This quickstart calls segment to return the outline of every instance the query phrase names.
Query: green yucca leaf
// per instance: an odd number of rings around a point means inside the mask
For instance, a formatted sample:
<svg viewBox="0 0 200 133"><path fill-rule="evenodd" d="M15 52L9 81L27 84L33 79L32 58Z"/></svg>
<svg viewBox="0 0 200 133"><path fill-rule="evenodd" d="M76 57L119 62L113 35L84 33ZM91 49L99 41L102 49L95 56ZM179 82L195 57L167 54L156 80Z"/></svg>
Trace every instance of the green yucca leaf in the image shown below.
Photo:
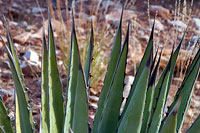
<svg viewBox="0 0 200 133"><path fill-rule="evenodd" d="M181 101L183 96L183 92L182 94L178 101L174 107L171 111L166 119L166 120L162 129L161 128L161 133L176 133L177 121L177 113L180 106Z"/></svg>
<svg viewBox="0 0 200 133"><path fill-rule="evenodd" d="M92 131L92 133L96 133L97 132L97 128L100 118L105 102L106 97L109 90L110 85L113 77L114 72L116 68L118 59L119 59L121 48L122 32L122 25L123 9L122 11L120 21L120 22L118 26L117 32L115 36L114 44L112 50L106 74L104 81L103 87L99 98L98 104L98 108L95 115Z"/></svg>
<svg viewBox="0 0 200 133"><path fill-rule="evenodd" d="M150 72L150 68L152 61L152 49L149 55L148 60L147 59L146 64L142 72L138 81L138 83L135 89L135 90L134 94L133 94L129 104L123 118L122 119L118 129L118 133L130 133L134 132L135 133L139 133L141 129L142 124L142 120L145 103L147 87L148 85L148 81Z"/></svg>
<svg viewBox="0 0 200 133"><path fill-rule="evenodd" d="M184 32L184 33L181 40L180 41L177 47L172 56L171 67L169 81L169 85L167 89L167 96L170 88L170 87L173 75L176 64L177 59L181 48L181 46L183 42L186 32ZM174 47L174 45L172 49L173 51Z"/></svg>
<svg viewBox="0 0 200 133"><path fill-rule="evenodd" d="M162 52L161 50L160 55L158 61L152 74L150 78L147 91L145 103L145 107L144 111L143 120L141 131L142 132L147 132L147 129L149 122L151 114L152 105L154 93L154 88L155 90L154 84L156 79L157 73L158 70L161 57ZM155 62L158 51L157 49L156 55L153 62Z"/></svg>
<svg viewBox="0 0 200 133"><path fill-rule="evenodd" d="M30 107L27 104L23 88L22 84L17 72L15 64L13 60L13 57L8 47L6 45L6 48L8 55L10 65L12 73L12 74L14 81L16 93L17 97L19 113L20 113L20 118L19 116L17 117L21 120L18 120L18 121L20 125L16 125L16 127L20 126L20 131L23 132L31 132L29 133L33 132L32 130L32 126L30 122L29 115L29 111Z"/></svg>
<svg viewBox="0 0 200 133"><path fill-rule="evenodd" d="M183 121L189 107L192 94L193 94L194 84L198 75L199 71L200 59L200 51L199 49L192 63L189 68L183 81L181 86L177 92L173 102L170 106L168 112L172 110L175 105L180 97L180 94L183 93L184 93L183 99L182 99L180 107L178 111L177 126L177 130L179 133L183 123ZM166 119L163 120L163 121L164 122Z"/></svg>
<svg viewBox="0 0 200 133"><path fill-rule="evenodd" d="M198 117L192 125L187 132L188 133L199 133L200 131L200 125L199 127L200 123L200 114Z"/></svg>
<svg viewBox="0 0 200 133"><path fill-rule="evenodd" d="M75 99L74 109L73 118L72 131L76 133L88 133L88 104L87 100L86 85L85 79L81 64L80 59L79 57L79 68L78 72L77 83ZM77 52L76 54L78 54Z"/></svg>
<svg viewBox="0 0 200 133"><path fill-rule="evenodd" d="M49 78L49 109L50 127L50 132L54 133L58 133L62 132L62 131L64 116L62 91L62 85L61 83L57 65L56 53L54 39L52 27L50 19L50 17L49 16L48 27L48 44L49 48L48 51L48 58L49 68L48 72Z"/></svg>
<svg viewBox="0 0 200 133"><path fill-rule="evenodd" d="M150 72L151 72L152 74L153 70L157 57L159 48L157 48L156 53L151 66ZM161 53L160 54L163 52L161 50ZM162 55L160 55L160 56L161 56ZM159 56L159 58L160 58L160 57Z"/></svg>
<svg viewBox="0 0 200 133"><path fill-rule="evenodd" d="M0 96L0 132L7 133L13 133L13 131L10 120L5 107L1 98Z"/></svg>
<svg viewBox="0 0 200 133"><path fill-rule="evenodd" d="M170 69L171 64L170 64L171 62L171 57L169 63L170 65L167 65L167 67L166 72L163 79L161 83L161 87L159 89L159 94L157 99L156 100L156 106L151 109L153 110L151 116L152 114L152 118L150 120L150 126L148 130L149 133L156 133L160 130L159 129L161 122L164 111L164 107L167 96L167 88L169 83Z"/></svg>
<svg viewBox="0 0 200 133"><path fill-rule="evenodd" d="M67 95L67 104L65 112L64 132L66 133L70 132L70 129L72 129L73 118L74 114L74 108L76 92L77 84L78 74L79 66L79 62L78 47L76 35L75 30L75 26L73 18L72 18L72 25L71 42L71 46L70 57L69 70L70 68L68 75L69 73L69 82L68 87L66 91ZM71 16L73 17L73 15Z"/></svg>
<svg viewBox="0 0 200 133"><path fill-rule="evenodd" d="M89 87L90 77L90 71L92 60L93 47L94 47L93 45L94 39L92 22L91 24L91 31L90 40L87 52L87 56L85 64L85 68L84 69L86 81L88 87Z"/></svg>
<svg viewBox="0 0 200 133"><path fill-rule="evenodd" d="M153 36L154 30L155 20L152 27L152 29L148 44L143 57L141 62L140 63L139 67L136 74L135 78L131 87L131 90L130 90L128 98L124 107L124 109L122 113L122 119L126 111L130 101L132 98L133 93L134 95L134 91L138 83L140 77L142 73L144 68L146 67L146 63L148 59L150 56L150 54L153 54ZM150 57L153 58L153 56ZM152 58L151 61L153 61Z"/></svg>
<svg viewBox="0 0 200 133"><path fill-rule="evenodd" d="M169 90L173 74L176 63L177 58L182 44L184 38L184 34L176 49L174 53L173 52L174 46L171 53L170 60L165 68L162 73L156 86L154 90L154 96L153 100L152 107L153 108L155 109L156 107L159 96L161 90L160 89L162 85L164 79L167 72L168 67L170 67L169 77L169 81L168 79L169 83L166 85L168 85L167 88L166 97L168 94ZM153 113L151 113L150 120L152 120L153 114ZM164 104L165 106L166 101L166 99ZM153 110L151 110L151 112L155 111Z"/></svg>
<svg viewBox="0 0 200 133"><path fill-rule="evenodd" d="M124 82L125 74L126 62L128 50L129 31L129 27L130 29L129 25L128 28L126 38L120 55L115 72L113 77L109 91L107 95L103 110L101 116L98 127L98 131L99 133L104 132L115 133L117 130L118 119L119 117L123 94Z"/></svg>
<svg viewBox="0 0 200 133"><path fill-rule="evenodd" d="M26 93L23 94L25 94L26 102L29 103L29 99L28 97L27 88L25 87L24 80L20 65L19 61L14 45L12 38L9 31L8 27L6 23L6 19L4 17L4 26L6 30L6 35L8 43L8 45L7 45L13 57L13 61L15 65L17 73L21 82L22 86L24 92L26 92ZM17 95L15 95L15 98L16 102L15 100L16 116L16 124L20 124L19 111L18 106ZM34 128L34 124L32 114L32 108L30 108L29 112L29 116L30 122L32 126L33 130ZM16 128L18 132L19 130L20 132L20 128L17 128L19 127L21 126L19 126Z"/></svg>
<svg viewBox="0 0 200 133"><path fill-rule="evenodd" d="M42 125L41 125L42 127L42 132L44 133L48 133L49 131L49 96L48 79L48 53L45 34L44 26L43 28L43 34L42 51L42 70L41 74L42 78L42 82L41 86L42 92L41 98L42 96L42 123L41 121Z"/></svg>

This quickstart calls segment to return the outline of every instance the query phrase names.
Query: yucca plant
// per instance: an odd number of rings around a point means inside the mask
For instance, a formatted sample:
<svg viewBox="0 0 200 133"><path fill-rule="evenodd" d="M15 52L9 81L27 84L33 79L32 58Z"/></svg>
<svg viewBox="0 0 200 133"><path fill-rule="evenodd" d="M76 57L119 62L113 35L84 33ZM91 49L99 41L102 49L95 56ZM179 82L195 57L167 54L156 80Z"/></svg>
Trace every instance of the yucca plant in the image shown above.
<svg viewBox="0 0 200 133"><path fill-rule="evenodd" d="M154 57L153 48L153 43L154 23L153 25L149 41L138 69L128 97L121 113L120 110L123 99L123 95L125 72L129 41L130 23L128 27L124 43L125 44L121 45L122 35L122 13L113 45L107 70L94 121L92 129L89 129L88 118L88 107L90 87L90 67L92 62L93 40L93 28L91 25L91 33L87 56L84 69L81 64L79 49L76 36L74 20L72 19L71 47L66 93L66 102L65 106L62 91L62 84L60 80L55 51L54 37L50 18L49 16L48 35L48 43L46 43L45 33L43 31L42 60L42 86L42 109L40 125L40 132L60 133L62 132L66 133L70 132L79 133L86 133L90 132L95 133L140 133L138 132L147 133L155 133L159 132L166 133L170 133L181 132L181 129L185 116L190 105L191 96L193 92L195 82L199 74L200 56L200 51L199 49L188 69L182 84L178 90L173 102L168 108L166 115L165 112L166 101L170 87L177 58L184 38L184 34L176 49L173 48L171 54L169 61L162 73L158 81L156 81L156 77L162 52L161 51L157 62L158 49ZM7 33L7 41L9 43L5 46L8 56L15 85L15 99L16 113L15 124L17 132L28 133L35 132L35 129L32 116L32 110L30 106L24 81L16 51L10 34L6 25L5 26ZM0 132L12 133L13 131L9 118L2 100L0 100ZM198 116L198 118L191 127L186 131L192 133L200 131L200 121Z"/></svg>

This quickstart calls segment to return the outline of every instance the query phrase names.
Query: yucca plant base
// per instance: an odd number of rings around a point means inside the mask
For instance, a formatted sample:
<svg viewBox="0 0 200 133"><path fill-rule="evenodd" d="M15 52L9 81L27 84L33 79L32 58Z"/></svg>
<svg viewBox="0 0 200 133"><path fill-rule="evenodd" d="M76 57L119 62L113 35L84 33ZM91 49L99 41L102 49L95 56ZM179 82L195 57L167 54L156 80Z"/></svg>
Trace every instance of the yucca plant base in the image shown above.
<svg viewBox="0 0 200 133"><path fill-rule="evenodd" d="M120 110L123 99L124 82L127 56L128 52L130 25L129 25L123 45L121 45L122 35L122 14L115 37L101 94L98 103L98 108L95 115L92 129L89 129L88 118L88 107L91 77L90 70L92 61L93 45L93 29L91 26L91 31L90 42L88 46L87 58L83 69L80 57L78 44L75 31L74 20L72 26L70 58L66 91L66 102L63 101L62 86L57 65L57 58L56 60L54 37L50 19L48 29L48 42L46 42L45 34L43 30L42 61L42 69L41 100L42 110L41 108L40 132L47 133L72 133L86 133L90 132L95 133L147 133L155 133L159 132L166 133L170 133L181 132L181 128L189 106L195 83L199 73L200 57L200 51L199 49L189 67L182 83L176 94L172 103L168 108L167 113L165 113L166 102L176 63L177 58L184 38L184 34L176 49L172 49L171 55L168 63L160 76L158 82L156 77L162 52L158 55L158 49L155 55L153 51L154 47L153 43L154 23L152 30L144 55L139 66L128 97L121 113ZM2 100L0 100L0 132L10 133L15 132L30 133L36 131L32 116L32 110L29 104L28 96L16 51L7 26L5 25L7 33L7 45L5 45L15 86L15 108L16 112L15 123L15 131L14 131ZM191 127L186 132L196 133L200 132L200 119L198 117Z"/></svg>

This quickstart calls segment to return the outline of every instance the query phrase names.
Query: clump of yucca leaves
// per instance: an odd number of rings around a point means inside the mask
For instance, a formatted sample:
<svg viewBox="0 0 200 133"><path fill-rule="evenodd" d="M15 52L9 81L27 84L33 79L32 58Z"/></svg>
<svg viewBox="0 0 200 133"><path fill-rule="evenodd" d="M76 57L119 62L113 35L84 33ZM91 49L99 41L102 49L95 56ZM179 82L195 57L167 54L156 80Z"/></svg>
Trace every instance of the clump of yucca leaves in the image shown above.
<svg viewBox="0 0 200 133"><path fill-rule="evenodd" d="M115 38L102 90L98 104L98 108L95 117L92 129L89 129L88 118L88 109L90 78L90 68L92 60L93 42L93 29L91 25L90 43L88 49L87 57L84 70L81 63L75 30L74 21L72 18L71 50L70 55L68 77L66 91L66 105L64 105L62 90L62 85L59 74L56 59L54 38L50 19L49 18L48 33L48 43L46 43L45 33L43 31L42 60L42 82L41 86L42 90L42 109L40 127L40 132L65 133L71 132L78 133L85 133L89 132L96 133L110 133L114 132L123 133L147 132L152 133L161 132L171 133L180 132L185 116L190 105L190 102L194 87L194 84L199 74L200 56L200 49L197 53L189 67L181 86L178 90L173 102L168 108L166 115L164 109L166 105L166 101L170 87L176 62L184 37L184 34L176 49L173 48L171 54L169 61L162 73L158 81L156 83L156 77L162 51L156 64L157 54L154 57L153 50L153 41L154 23L153 26L149 41L136 75L129 94L122 112L120 114L120 109L123 99L123 93L126 62L128 50L129 34L130 24L128 27L125 39L123 46L121 46L122 34L122 14ZM32 112L30 105L19 62L14 45L6 24L7 38L8 43L5 47L7 51L13 78L15 85L15 102L16 116L15 120L17 132L28 133L35 132L34 121L33 123ZM12 133L13 131L9 118L2 100L0 100L0 132ZM200 119L199 116L188 131L192 133L200 131Z"/></svg>

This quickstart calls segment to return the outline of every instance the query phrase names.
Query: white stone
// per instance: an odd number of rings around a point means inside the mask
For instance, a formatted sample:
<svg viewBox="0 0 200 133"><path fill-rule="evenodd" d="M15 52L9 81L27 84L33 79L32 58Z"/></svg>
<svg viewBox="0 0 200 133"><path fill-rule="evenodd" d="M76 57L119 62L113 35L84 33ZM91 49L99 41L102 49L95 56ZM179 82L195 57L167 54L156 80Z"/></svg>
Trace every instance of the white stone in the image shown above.
<svg viewBox="0 0 200 133"><path fill-rule="evenodd" d="M132 85L134 78L133 76L125 76L124 83L127 85Z"/></svg>
<svg viewBox="0 0 200 133"><path fill-rule="evenodd" d="M12 4L12 7L17 8L21 8L21 6L15 2Z"/></svg>
<svg viewBox="0 0 200 133"><path fill-rule="evenodd" d="M200 19L198 18L193 18L195 25L196 28L199 29L200 29Z"/></svg>
<svg viewBox="0 0 200 133"><path fill-rule="evenodd" d="M17 23L13 21L10 21L8 22L9 26L17 26Z"/></svg>
<svg viewBox="0 0 200 133"><path fill-rule="evenodd" d="M39 61L39 57L37 53L34 51L30 49L24 54L24 56L23 57L28 60L35 62L38 62Z"/></svg>
<svg viewBox="0 0 200 133"><path fill-rule="evenodd" d="M18 23L18 26L22 28L24 28L28 26L28 23L25 21L21 21L23 22Z"/></svg>
<svg viewBox="0 0 200 133"><path fill-rule="evenodd" d="M155 20L155 28L161 30L161 31L164 30L164 26L159 20ZM151 25L153 25L154 20L149 21L151 22Z"/></svg>
<svg viewBox="0 0 200 133"><path fill-rule="evenodd" d="M46 11L46 9L44 8L32 7L32 11L31 9L32 13L38 13Z"/></svg>
<svg viewBox="0 0 200 133"><path fill-rule="evenodd" d="M199 40L200 37L198 36L192 36L191 41L192 42L196 42L198 38Z"/></svg>
<svg viewBox="0 0 200 133"><path fill-rule="evenodd" d="M177 26L183 28L187 28L187 26L184 22L177 20L176 21L172 21L168 23L172 25L174 26Z"/></svg>

